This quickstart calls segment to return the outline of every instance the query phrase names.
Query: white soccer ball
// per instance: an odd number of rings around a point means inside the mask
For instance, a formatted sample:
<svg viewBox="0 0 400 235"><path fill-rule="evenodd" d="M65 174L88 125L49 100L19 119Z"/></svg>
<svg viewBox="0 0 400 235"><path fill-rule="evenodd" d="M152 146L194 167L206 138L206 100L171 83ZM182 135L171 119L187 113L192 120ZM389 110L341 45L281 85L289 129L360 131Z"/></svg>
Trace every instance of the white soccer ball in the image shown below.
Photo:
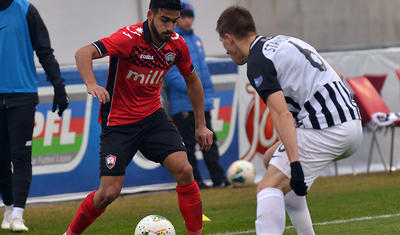
<svg viewBox="0 0 400 235"><path fill-rule="evenodd" d="M228 179L234 187L241 187L250 185L254 183L255 178L256 174L255 169L252 163L246 160L237 160L230 165L228 169L227 174Z"/></svg>
<svg viewBox="0 0 400 235"><path fill-rule="evenodd" d="M145 217L137 224L134 234L135 235L175 235L175 230L171 222L166 218L162 216L158 215L149 215Z"/></svg>

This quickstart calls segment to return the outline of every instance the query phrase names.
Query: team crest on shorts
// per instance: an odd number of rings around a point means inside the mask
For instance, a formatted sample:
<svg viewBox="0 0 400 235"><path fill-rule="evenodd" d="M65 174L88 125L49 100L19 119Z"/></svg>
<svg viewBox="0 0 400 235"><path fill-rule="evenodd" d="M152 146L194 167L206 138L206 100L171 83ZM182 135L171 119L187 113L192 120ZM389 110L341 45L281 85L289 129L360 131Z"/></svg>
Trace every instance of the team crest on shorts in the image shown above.
<svg viewBox="0 0 400 235"><path fill-rule="evenodd" d="M106 159L106 165L108 169L112 169L115 166L116 162L116 156L114 156L110 154L106 157L105 161Z"/></svg>
<svg viewBox="0 0 400 235"><path fill-rule="evenodd" d="M169 53L166 53L165 58L166 63L169 65L173 63L175 59L175 53L171 52L167 52Z"/></svg>

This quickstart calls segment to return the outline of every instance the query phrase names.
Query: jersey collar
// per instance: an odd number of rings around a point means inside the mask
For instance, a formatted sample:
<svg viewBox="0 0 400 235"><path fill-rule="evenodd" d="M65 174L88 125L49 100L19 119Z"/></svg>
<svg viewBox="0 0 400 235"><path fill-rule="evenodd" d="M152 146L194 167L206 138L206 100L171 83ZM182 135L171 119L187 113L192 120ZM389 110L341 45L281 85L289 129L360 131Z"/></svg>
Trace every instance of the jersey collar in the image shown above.
<svg viewBox="0 0 400 235"><path fill-rule="evenodd" d="M250 46L250 51L252 48L263 36L258 35L253 42L252 42Z"/></svg>
<svg viewBox="0 0 400 235"><path fill-rule="evenodd" d="M143 29L144 35L146 42L148 42L149 43L159 51L160 50L165 46L166 42L165 42L159 47L152 42L151 34L148 23L148 20L147 20L143 22Z"/></svg>

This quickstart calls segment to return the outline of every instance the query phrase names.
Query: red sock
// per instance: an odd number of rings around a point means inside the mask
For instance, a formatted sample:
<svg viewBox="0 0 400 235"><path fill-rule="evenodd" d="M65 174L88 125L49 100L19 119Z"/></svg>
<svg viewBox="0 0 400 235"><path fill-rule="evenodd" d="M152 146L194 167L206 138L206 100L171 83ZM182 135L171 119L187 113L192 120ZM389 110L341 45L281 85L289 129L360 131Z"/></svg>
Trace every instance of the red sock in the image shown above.
<svg viewBox="0 0 400 235"><path fill-rule="evenodd" d="M82 202L75 216L68 229L67 234L80 234L98 217L106 210L104 209L102 210L96 209L93 203L93 198L96 191L95 191L91 193L82 201Z"/></svg>
<svg viewBox="0 0 400 235"><path fill-rule="evenodd" d="M185 224L190 234L197 231L197 234L201 234L202 226L202 204L199 189L196 181L194 181L190 184L176 187L176 190L178 194L178 201L180 210L183 217L185 221Z"/></svg>

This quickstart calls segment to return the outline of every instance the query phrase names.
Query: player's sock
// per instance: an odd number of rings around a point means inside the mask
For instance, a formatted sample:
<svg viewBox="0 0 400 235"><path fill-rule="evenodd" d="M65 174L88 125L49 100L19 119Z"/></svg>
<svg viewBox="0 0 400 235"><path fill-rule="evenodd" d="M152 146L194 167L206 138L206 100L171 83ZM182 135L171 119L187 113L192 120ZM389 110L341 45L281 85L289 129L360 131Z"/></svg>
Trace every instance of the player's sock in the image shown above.
<svg viewBox="0 0 400 235"><path fill-rule="evenodd" d="M96 208L95 207L93 203L93 198L96 191L90 193L82 202L75 216L68 229L67 234L80 234L98 217L106 210L104 209L100 210Z"/></svg>
<svg viewBox="0 0 400 235"><path fill-rule="evenodd" d="M284 199L285 201L285 207L294 227L296 228L298 235L313 235L315 234L313 229L312 222L309 212L305 196L298 196L294 193L293 189L286 194Z"/></svg>
<svg viewBox="0 0 400 235"><path fill-rule="evenodd" d="M176 190L178 194L178 201L180 210L183 217L188 231L188 234L193 235L201 234L202 226L202 204L200 196L199 188L196 181L194 181L190 184L176 187Z"/></svg>
<svg viewBox="0 0 400 235"><path fill-rule="evenodd" d="M11 217L13 218L17 217L22 219L23 217L24 208L18 207L13 207L12 213Z"/></svg>
<svg viewBox="0 0 400 235"><path fill-rule="evenodd" d="M269 234L283 234L285 226L285 220L286 218L284 204L284 196L282 191L276 188L266 188L257 193L257 218L255 223L256 227L256 231L258 235Z"/></svg>

